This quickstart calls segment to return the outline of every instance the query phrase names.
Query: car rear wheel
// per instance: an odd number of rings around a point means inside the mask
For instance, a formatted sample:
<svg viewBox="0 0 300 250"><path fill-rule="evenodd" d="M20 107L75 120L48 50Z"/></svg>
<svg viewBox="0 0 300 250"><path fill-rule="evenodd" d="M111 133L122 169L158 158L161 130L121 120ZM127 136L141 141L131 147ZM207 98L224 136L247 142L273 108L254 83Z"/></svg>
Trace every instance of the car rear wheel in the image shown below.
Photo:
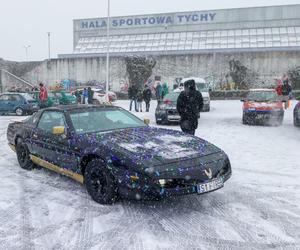
<svg viewBox="0 0 300 250"><path fill-rule="evenodd" d="M30 154L27 146L23 141L22 139L18 139L16 149L17 157L20 167L26 170L30 170L34 167L34 163L32 162L30 158Z"/></svg>
<svg viewBox="0 0 300 250"><path fill-rule="evenodd" d="M243 114L242 121L242 122L245 126L247 123L247 118L245 114Z"/></svg>
<svg viewBox="0 0 300 250"><path fill-rule="evenodd" d="M22 108L17 108L15 111L15 112L17 116L21 116L25 113L24 112Z"/></svg>
<svg viewBox="0 0 300 250"><path fill-rule="evenodd" d="M92 199L97 202L103 204L110 204L114 203L117 197L117 189L116 184L112 175L108 169L104 165L102 161L98 159L93 159L95 160L90 161L87 166L85 172L85 184L88 192Z"/></svg>

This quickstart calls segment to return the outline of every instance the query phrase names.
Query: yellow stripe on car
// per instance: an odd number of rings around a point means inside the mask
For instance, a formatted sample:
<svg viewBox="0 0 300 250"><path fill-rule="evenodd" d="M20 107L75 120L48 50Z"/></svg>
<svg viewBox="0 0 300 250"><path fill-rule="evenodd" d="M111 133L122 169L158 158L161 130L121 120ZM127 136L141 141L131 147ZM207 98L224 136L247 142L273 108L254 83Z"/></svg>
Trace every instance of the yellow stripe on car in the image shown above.
<svg viewBox="0 0 300 250"><path fill-rule="evenodd" d="M46 161L36 156L32 155L30 155L30 159L36 164L40 166L56 172L63 175L67 176L83 184L84 180L83 176L81 175L60 167Z"/></svg>
<svg viewBox="0 0 300 250"><path fill-rule="evenodd" d="M15 152L16 152L16 149L15 145L11 144L8 144L11 149Z"/></svg>

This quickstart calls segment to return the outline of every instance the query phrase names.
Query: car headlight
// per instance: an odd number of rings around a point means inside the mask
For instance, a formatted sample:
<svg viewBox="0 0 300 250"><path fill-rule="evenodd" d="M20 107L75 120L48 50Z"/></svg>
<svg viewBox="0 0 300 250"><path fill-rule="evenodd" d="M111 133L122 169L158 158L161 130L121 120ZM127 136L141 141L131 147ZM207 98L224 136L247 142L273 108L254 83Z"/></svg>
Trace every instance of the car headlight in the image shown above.
<svg viewBox="0 0 300 250"><path fill-rule="evenodd" d="M158 181L159 185L163 187L167 185L166 184L170 183L171 181L172 183L172 179L159 179Z"/></svg>

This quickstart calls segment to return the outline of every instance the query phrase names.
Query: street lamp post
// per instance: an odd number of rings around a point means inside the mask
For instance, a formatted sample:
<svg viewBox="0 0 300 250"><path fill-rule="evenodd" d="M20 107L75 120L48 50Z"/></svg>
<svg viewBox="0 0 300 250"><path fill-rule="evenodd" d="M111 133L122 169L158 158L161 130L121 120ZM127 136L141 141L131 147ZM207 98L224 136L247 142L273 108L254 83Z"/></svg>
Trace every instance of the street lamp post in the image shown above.
<svg viewBox="0 0 300 250"><path fill-rule="evenodd" d="M51 32L47 32L48 36L48 57L49 61L51 57L50 50L50 38Z"/></svg>
<svg viewBox="0 0 300 250"><path fill-rule="evenodd" d="M26 61L28 61L28 49L32 46L30 45L24 45L23 48L24 46L26 57Z"/></svg>
<svg viewBox="0 0 300 250"><path fill-rule="evenodd" d="M110 0L108 0L107 17L107 47L106 70L106 101L109 101L108 95L109 87L109 62L110 44Z"/></svg>

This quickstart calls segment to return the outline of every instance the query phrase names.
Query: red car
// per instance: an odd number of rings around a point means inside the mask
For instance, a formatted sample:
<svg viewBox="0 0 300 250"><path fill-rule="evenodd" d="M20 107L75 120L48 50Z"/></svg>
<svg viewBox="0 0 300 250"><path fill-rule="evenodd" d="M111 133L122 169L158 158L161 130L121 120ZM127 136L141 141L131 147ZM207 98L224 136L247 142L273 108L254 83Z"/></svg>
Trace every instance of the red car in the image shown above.
<svg viewBox="0 0 300 250"><path fill-rule="evenodd" d="M269 125L273 125L278 126L282 124L284 116L284 111L282 101L274 89L251 89L246 98L241 102L244 102L243 107L243 119L242 117L243 124L252 124Z"/></svg>

